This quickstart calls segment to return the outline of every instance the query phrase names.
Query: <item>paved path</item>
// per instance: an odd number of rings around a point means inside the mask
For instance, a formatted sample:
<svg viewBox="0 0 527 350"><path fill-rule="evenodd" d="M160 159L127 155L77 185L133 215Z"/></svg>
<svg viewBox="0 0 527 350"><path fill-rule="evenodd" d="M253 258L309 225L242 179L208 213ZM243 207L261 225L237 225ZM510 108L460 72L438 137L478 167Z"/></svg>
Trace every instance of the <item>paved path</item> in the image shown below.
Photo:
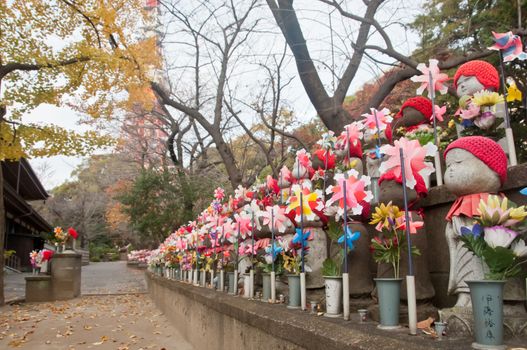
<svg viewBox="0 0 527 350"><path fill-rule="evenodd" d="M82 276L81 291L82 295L105 294L142 293L146 293L146 283L144 277L144 270L127 268L126 262L122 261L116 262L108 262L92 263L82 267ZM4 280L5 296L6 302L24 298L25 294L25 281L24 277L32 274L16 274L5 274Z"/></svg>
<svg viewBox="0 0 527 350"><path fill-rule="evenodd" d="M126 266L126 262L104 262L91 264L82 268L82 297L71 300L48 303L27 303L8 305L0 308L0 349L57 350L90 349L137 350L141 349L168 350L188 350L193 348L187 342L183 341L181 335L155 306L147 294L144 270L131 269ZM25 291L25 274L6 275L6 299L23 298Z"/></svg>
<svg viewBox="0 0 527 350"><path fill-rule="evenodd" d="M73 300L48 303L31 303L7 306L0 308L0 349L55 350L91 349L98 350L137 350L141 349L166 350L188 350L193 349L187 342L183 341L181 335L155 306L147 294L129 294L127 295L85 296Z"/></svg>

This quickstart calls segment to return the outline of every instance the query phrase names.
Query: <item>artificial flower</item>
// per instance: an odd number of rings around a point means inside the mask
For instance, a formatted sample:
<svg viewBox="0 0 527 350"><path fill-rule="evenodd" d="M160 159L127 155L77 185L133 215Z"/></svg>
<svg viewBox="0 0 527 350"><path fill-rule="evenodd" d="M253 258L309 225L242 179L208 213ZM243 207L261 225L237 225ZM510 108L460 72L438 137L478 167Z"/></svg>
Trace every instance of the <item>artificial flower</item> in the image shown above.
<svg viewBox="0 0 527 350"><path fill-rule="evenodd" d="M395 141L394 146L388 145L381 146L381 151L387 156L385 161L381 163L380 170L381 174L388 172L388 171L393 172L396 178L402 178L402 173L400 153L399 149L403 149L405 171L406 185L409 189L414 189L417 183L416 174L420 175L422 177L432 174L435 170L433 164L425 161L425 156L433 156L437 150L437 146L431 143L424 146L420 145L418 140L409 140L404 137Z"/></svg>
<svg viewBox="0 0 527 350"><path fill-rule="evenodd" d="M482 199L479 204L478 209L479 219L483 226L496 226L501 225L509 227L514 225L525 219L527 213L524 206L516 208L509 208L508 204L508 200L505 196L501 200L499 196L494 195L490 195L486 201Z"/></svg>
<svg viewBox="0 0 527 350"><path fill-rule="evenodd" d="M479 106L472 103L470 103L466 106L469 107L465 109L461 108L455 113L455 115L459 115L462 119L466 120L470 120L480 115L480 108Z"/></svg>
<svg viewBox="0 0 527 350"><path fill-rule="evenodd" d="M473 122L479 128L483 130L487 130L493 126L496 119L496 115L490 111L486 111L480 114L480 116L475 118Z"/></svg>
<svg viewBox="0 0 527 350"><path fill-rule="evenodd" d="M490 107L495 105L504 101L503 96L496 92L494 92L486 90L484 90L474 93L473 98L472 96L471 102L475 105L479 107Z"/></svg>
<svg viewBox="0 0 527 350"><path fill-rule="evenodd" d="M511 248L515 256L522 258L527 257L527 247L524 240L523 239L519 239L519 240L513 243Z"/></svg>
<svg viewBox="0 0 527 350"><path fill-rule="evenodd" d="M524 60L527 59L527 53L523 51L522 39L519 35L515 35L510 31L505 33L500 33L492 32L494 38L495 44L487 49L494 50L501 50L503 54L503 61L506 62L512 61L517 58L520 60Z"/></svg>
<svg viewBox="0 0 527 350"><path fill-rule="evenodd" d="M421 83L420 87L416 90L416 95L421 95L426 88L428 96L430 96L430 81L434 82L433 83L433 90L438 91L442 94L447 93L448 87L444 84L449 78L447 74L441 73L438 64L438 60L434 59L429 59L429 66L427 67L425 63L421 63L417 65L416 69L420 71L424 74L417 76L413 76L409 79L412 81Z"/></svg>
<svg viewBox="0 0 527 350"><path fill-rule="evenodd" d="M345 233L339 237L337 243L342 244L346 241L346 245L349 250L353 250L354 248L353 242L354 242L360 238L360 233L359 231L353 232L352 231L349 227L345 227L344 229Z"/></svg>
<svg viewBox="0 0 527 350"><path fill-rule="evenodd" d="M338 208L337 212L338 216L344 216L344 201L346 202L346 206L354 215L358 215L362 214L363 206L361 205L365 202L370 202L373 198L371 191L365 189L370 183L370 178L366 176L359 176L358 172L352 169L348 171L347 176L341 173L335 175L335 184L328 187L326 191L327 194L332 194L331 198L325 203L329 206L337 202L338 204ZM344 198L344 186L346 186L346 195Z"/></svg>
<svg viewBox="0 0 527 350"><path fill-rule="evenodd" d="M501 247L508 248L514 240L519 234L515 231L510 229L504 226L495 226L491 227L484 227L484 239L488 246L492 248Z"/></svg>
<svg viewBox="0 0 527 350"><path fill-rule="evenodd" d="M473 228L464 227L466 226L461 227L461 228L460 232L462 236L472 236L475 238L476 238L480 237L483 231L483 230L482 226L478 224L475 224L471 227Z"/></svg>
<svg viewBox="0 0 527 350"><path fill-rule="evenodd" d="M372 214L372 219L369 224L376 225L376 230L380 232L384 229L383 228L387 229L395 223L396 219L403 216L404 212L400 210L398 206L392 204L391 200L386 206L383 202L375 208L375 213Z"/></svg>
<svg viewBox="0 0 527 350"><path fill-rule="evenodd" d="M522 100L522 93L517 87L515 83L511 83L507 89L507 102L512 102L517 101L521 102Z"/></svg>

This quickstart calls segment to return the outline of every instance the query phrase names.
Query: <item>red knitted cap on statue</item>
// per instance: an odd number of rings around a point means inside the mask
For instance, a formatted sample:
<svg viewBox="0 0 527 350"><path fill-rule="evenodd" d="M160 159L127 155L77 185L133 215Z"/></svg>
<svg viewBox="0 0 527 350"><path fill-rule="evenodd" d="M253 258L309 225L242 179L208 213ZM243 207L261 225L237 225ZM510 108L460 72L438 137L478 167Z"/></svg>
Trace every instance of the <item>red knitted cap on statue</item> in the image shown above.
<svg viewBox="0 0 527 350"><path fill-rule="evenodd" d="M408 99L404 102L399 111L394 118L401 118L404 109L408 107L412 107L421 113L429 121L433 114L431 101L427 98L421 96L417 96Z"/></svg>
<svg viewBox="0 0 527 350"><path fill-rule="evenodd" d="M474 155L484 163L499 176L501 184L503 185L507 178L507 157L501 146L494 141L488 138L480 136L466 136L458 139L450 144L446 149L444 153L445 159L448 152L453 149L456 148L464 149Z"/></svg>
<svg viewBox="0 0 527 350"><path fill-rule="evenodd" d="M477 77L478 81L487 89L492 88L496 91L499 91L500 83L499 76L498 72L494 66L489 63L485 61L478 60L474 60L465 63L459 67L455 74L454 79L454 88L457 89L457 85L458 79L462 76L468 77L469 76L473 76Z"/></svg>

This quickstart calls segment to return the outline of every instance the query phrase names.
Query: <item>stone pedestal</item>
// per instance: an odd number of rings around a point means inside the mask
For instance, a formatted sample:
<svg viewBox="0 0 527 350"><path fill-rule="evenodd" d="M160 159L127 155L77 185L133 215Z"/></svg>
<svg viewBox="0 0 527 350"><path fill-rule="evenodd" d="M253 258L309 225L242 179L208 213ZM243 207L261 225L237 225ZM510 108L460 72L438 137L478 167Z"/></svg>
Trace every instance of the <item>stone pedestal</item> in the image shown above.
<svg viewBox="0 0 527 350"><path fill-rule="evenodd" d="M26 282L25 297L26 302L42 302L49 301L53 300L52 293L52 284L50 275L37 275L33 276L29 276L25 277Z"/></svg>
<svg viewBox="0 0 527 350"><path fill-rule="evenodd" d="M58 253L53 256L53 261L51 265L52 289L54 300L63 300L75 298L80 295L81 285L81 269L82 263L81 254L73 253Z"/></svg>

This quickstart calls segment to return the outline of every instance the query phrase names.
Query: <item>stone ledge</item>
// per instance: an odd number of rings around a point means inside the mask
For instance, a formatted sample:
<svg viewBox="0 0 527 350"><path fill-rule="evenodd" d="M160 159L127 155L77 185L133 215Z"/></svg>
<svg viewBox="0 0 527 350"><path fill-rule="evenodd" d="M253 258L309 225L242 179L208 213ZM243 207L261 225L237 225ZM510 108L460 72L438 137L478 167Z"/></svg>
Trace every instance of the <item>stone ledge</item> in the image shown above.
<svg viewBox="0 0 527 350"><path fill-rule="evenodd" d="M446 341L438 342L424 336L409 336L406 329L394 332L389 332L378 330L375 323L359 324L356 319L348 322L338 319L329 319L321 317L316 317L305 312L289 310L281 305L273 305L231 296L205 288L195 287L178 281L170 280L154 275L150 272L146 272L148 285L151 296L165 314L182 311L175 309L168 309L169 300L155 300L159 297L152 292L155 284L213 311L248 326L244 331L249 332L254 328L270 337L277 339L285 348L318 349L391 349L420 350L424 348L431 349L466 349L470 347L472 339L454 339ZM256 348L267 349L266 344L258 344ZM251 337L251 335L239 333L239 337ZM188 325L194 329L200 326L196 324ZM193 339L190 335L188 340L192 343Z"/></svg>
<svg viewBox="0 0 527 350"><path fill-rule="evenodd" d="M527 186L527 162L508 168L507 180L500 192L506 192L517 189L520 189ZM457 198L447 190L445 185L431 188L426 198L422 199L421 204L422 207L429 207L452 202Z"/></svg>

